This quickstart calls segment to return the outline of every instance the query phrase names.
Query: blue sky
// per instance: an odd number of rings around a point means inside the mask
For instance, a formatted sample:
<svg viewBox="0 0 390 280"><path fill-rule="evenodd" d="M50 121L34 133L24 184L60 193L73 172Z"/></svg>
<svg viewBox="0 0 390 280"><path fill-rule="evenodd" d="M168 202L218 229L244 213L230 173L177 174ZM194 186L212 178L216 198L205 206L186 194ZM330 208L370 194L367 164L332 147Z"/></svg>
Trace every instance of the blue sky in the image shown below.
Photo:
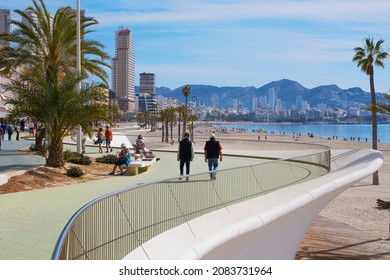
<svg viewBox="0 0 390 280"><path fill-rule="evenodd" d="M390 0L238 0L155 0L151 1L139 0L80 0L81 8L100 22L90 37L102 42L111 56L115 56L115 31L121 26L130 29L134 32L136 64L136 85L139 85L139 73L151 72L156 74L157 86L165 86L173 89L186 84L205 84L219 86L252 86L259 87L267 83L285 78L295 80L308 88L324 85L335 84L344 89L357 86L369 92L369 79L352 61L354 47L362 46L364 38L368 36L385 40L385 50L389 52L390 38ZM375 77L376 91L388 93L390 88L390 57L385 61L386 69L376 68ZM32 4L32 0L15 0L13 1L1 1L0 8L13 9L24 9ZM55 12L58 8L68 5L76 7L76 0L45 0L46 5L51 12Z"/></svg>

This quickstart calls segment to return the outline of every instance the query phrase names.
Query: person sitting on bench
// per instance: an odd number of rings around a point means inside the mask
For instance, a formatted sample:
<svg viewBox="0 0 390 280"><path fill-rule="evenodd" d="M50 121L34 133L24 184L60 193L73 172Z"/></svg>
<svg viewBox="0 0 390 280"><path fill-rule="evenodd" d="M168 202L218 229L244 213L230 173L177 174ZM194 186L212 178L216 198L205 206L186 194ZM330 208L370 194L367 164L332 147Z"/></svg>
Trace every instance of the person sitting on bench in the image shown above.
<svg viewBox="0 0 390 280"><path fill-rule="evenodd" d="M118 160L115 162L113 170L110 174L109 172L110 175L114 175L117 167L119 167L120 171L121 171L120 175L122 175L124 174L122 165L123 166L124 165L128 166L131 161L130 151L126 146L126 144L122 143L121 146L121 150L118 155Z"/></svg>
<svg viewBox="0 0 390 280"><path fill-rule="evenodd" d="M142 135L138 135L138 139L136 141L136 145L143 159L144 158L153 158L155 157L153 153L147 148L146 147L145 142Z"/></svg>

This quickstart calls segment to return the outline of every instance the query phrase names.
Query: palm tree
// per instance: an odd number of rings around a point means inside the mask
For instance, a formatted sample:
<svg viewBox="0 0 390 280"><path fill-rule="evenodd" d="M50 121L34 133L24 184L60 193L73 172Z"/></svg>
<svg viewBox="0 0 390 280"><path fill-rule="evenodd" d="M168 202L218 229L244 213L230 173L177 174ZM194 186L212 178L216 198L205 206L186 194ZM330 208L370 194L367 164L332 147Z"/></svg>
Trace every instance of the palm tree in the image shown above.
<svg viewBox="0 0 390 280"><path fill-rule="evenodd" d="M191 141L194 142L194 121L197 121L198 120L198 116L196 115L189 115L188 118L189 121L191 121L191 124L188 126L191 134Z"/></svg>
<svg viewBox="0 0 390 280"><path fill-rule="evenodd" d="M9 114L16 116L22 115L30 117L36 121L43 123L50 137L49 151L47 165L56 167L63 166L62 151L63 132L80 123L86 131L92 118L105 120L108 109L100 102L106 102L100 94L89 98L80 93L80 98L74 95L78 84L89 75L93 75L101 79L105 86L108 85L107 74L103 67L110 67L105 61L110 57L102 50L103 45L96 41L83 39L81 46L82 56L81 60L82 72L80 77L75 76L77 61L76 48L77 44L76 13L71 7L60 8L53 17L47 10L43 0L33 0L33 6L24 11L17 10L14 12L22 17L24 21L10 21L16 27L11 34L4 33L0 34L2 40L12 43L0 50L0 74L9 74L11 82L4 86L19 94L10 103L19 105ZM93 18L81 17L81 36L86 36L89 32L87 28L98 23ZM102 91L103 85L93 86L81 91ZM73 108L63 108L64 104L72 105ZM92 114L97 108L100 115ZM52 116L52 121L47 120L47 116ZM99 109L107 109L106 113ZM72 99L67 100L64 96ZM31 95L37 93L36 97Z"/></svg>
<svg viewBox="0 0 390 280"><path fill-rule="evenodd" d="M370 86L371 100L372 122L372 148L377 150L378 135L377 128L377 106L375 89L374 82L374 65L384 68L384 64L383 60L388 57L388 53L384 51L382 45L384 42L384 40L380 40L375 43L372 38L368 37L364 39L364 46L354 48L355 54L353 58L353 62L357 62L357 66L367 75L369 75ZM373 174L373 185L379 185L379 177L378 171Z"/></svg>
<svg viewBox="0 0 390 280"><path fill-rule="evenodd" d="M181 126L181 119L183 115L184 117L184 114L186 107L183 105L176 107L176 111L178 114L178 142L180 142L181 138L181 130L180 132Z"/></svg>
<svg viewBox="0 0 390 280"><path fill-rule="evenodd" d="M188 106L188 98L190 94L191 96L191 87L188 85L187 85L183 87L182 92L182 93L185 97L185 108L183 116L183 127L182 138L184 138L184 134L186 131L186 125Z"/></svg>
<svg viewBox="0 0 390 280"><path fill-rule="evenodd" d="M46 165L54 167L60 167L64 165L63 154L63 140L70 128L80 124L88 132L89 123L96 119L105 120L110 120L110 110L104 94L105 84L97 85L92 84L90 87L85 87L78 91L77 86L83 78L71 73L65 73L68 79L62 80L52 72L49 84L47 78L47 73L34 73L29 80L19 80L15 79L8 83L5 88L16 93L15 97L11 98L7 103L12 104L13 108L8 117L15 119L28 115L34 120L41 123L45 129L49 137L50 141L48 148L48 155Z"/></svg>

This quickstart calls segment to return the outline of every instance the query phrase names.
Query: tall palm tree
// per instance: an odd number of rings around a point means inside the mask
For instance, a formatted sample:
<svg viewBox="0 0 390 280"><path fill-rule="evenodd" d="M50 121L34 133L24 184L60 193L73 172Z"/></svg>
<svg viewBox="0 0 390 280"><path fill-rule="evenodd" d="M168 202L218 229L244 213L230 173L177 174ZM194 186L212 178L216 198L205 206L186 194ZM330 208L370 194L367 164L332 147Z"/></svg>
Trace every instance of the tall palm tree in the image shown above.
<svg viewBox="0 0 390 280"><path fill-rule="evenodd" d="M375 89L374 80L374 66L378 66L384 68L384 64L383 60L388 57L388 53L384 51L382 45L384 42L384 40L378 40L376 43L372 38L368 37L364 39L364 46L354 48L355 54L353 58L353 62L357 62L357 66L367 75L369 76L370 86L371 100L372 122L372 148L376 150L377 148L378 137L377 126L377 105ZM373 185L379 185L379 177L378 171L373 174Z"/></svg>
<svg viewBox="0 0 390 280"><path fill-rule="evenodd" d="M92 85L89 87L84 87L78 92L77 86L83 78L70 73L66 73L68 79L62 80L52 72L49 84L47 78L47 73L39 73L33 73L29 80L12 80L5 88L16 93L16 95L6 102L12 104L13 108L8 116L12 119L16 119L27 115L43 125L49 137L50 141L48 148L48 155L46 165L54 167L60 167L64 165L63 154L63 140L70 128L80 124L88 132L89 123L97 119L104 120L110 120L110 110L104 93L105 85Z"/></svg>
<svg viewBox="0 0 390 280"><path fill-rule="evenodd" d="M176 111L178 114L178 142L180 142L181 138L181 119L183 115L184 117L184 114L186 107L183 105L176 107Z"/></svg>
<svg viewBox="0 0 390 280"><path fill-rule="evenodd" d="M101 101L93 103L85 97L81 96L82 100L73 95L79 83L90 75L100 78L104 84L108 86L107 74L103 67L111 67L105 61L110 57L103 50L103 45L97 41L84 39L86 35L91 32L86 29L98 23L91 17L81 17L81 34L84 38L81 44L81 51L83 55L81 59L82 72L80 77L75 76L77 61L77 45L76 12L70 7L60 8L52 17L42 0L33 0L33 6L24 11L17 10L14 12L22 17L24 21L11 20L11 24L15 27L10 34L4 33L0 34L2 40L12 43L0 50L0 74L9 74L11 82L5 86L20 95L11 101L20 107L14 109L10 114L32 117L35 121L43 123L50 137L49 152L47 166L59 166L63 165L62 154L62 136L63 130L68 130L79 123L86 131L93 115L87 115L88 111L97 109L102 103L103 98L95 96ZM71 108L66 110L61 106L65 104L72 104L73 108L82 112L69 113ZM45 115L41 114L43 108L46 108L46 115L54 117L52 121L48 121ZM99 85L98 87L92 86L89 90L93 91L98 88L100 92L103 86ZM107 113L101 112L100 119L104 120ZM35 98L30 95L34 92L41 98ZM80 103L76 106L75 99ZM66 100L64 96L72 99ZM26 100L32 101L26 104ZM70 89L73 84L74 89Z"/></svg>
<svg viewBox="0 0 390 280"><path fill-rule="evenodd" d="M196 115L189 115L188 118L189 121L191 121L191 124L188 126L191 134L191 141L194 142L194 121L197 121L198 120L198 116Z"/></svg>
<svg viewBox="0 0 390 280"><path fill-rule="evenodd" d="M185 99L185 110L183 116L183 127L182 138L184 138L184 134L186 131L186 124L188 108L188 98L191 94L191 87L189 85L185 85L182 90L182 94L184 95Z"/></svg>

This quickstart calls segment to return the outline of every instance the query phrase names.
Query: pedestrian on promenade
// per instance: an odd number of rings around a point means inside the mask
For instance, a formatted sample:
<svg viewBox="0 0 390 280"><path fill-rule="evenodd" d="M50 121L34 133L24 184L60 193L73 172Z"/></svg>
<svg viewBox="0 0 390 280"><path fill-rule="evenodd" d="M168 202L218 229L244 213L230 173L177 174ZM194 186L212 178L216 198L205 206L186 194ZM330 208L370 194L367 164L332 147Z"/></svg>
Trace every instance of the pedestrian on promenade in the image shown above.
<svg viewBox="0 0 390 280"><path fill-rule="evenodd" d="M10 123L7 127L8 138L9 142L12 138L13 131L13 127Z"/></svg>
<svg viewBox="0 0 390 280"><path fill-rule="evenodd" d="M95 142L97 144L98 144L99 149L99 153L103 153L102 146L104 139L104 133L102 128L100 127L97 133L96 138L97 138Z"/></svg>
<svg viewBox="0 0 390 280"><path fill-rule="evenodd" d="M208 168L210 172L210 179L215 180L216 178L216 172L218 169L218 156L220 161L222 161L222 147L220 143L215 139L215 135L213 132L210 136L210 140L206 142L204 149L205 160L208 164Z"/></svg>
<svg viewBox="0 0 390 280"><path fill-rule="evenodd" d="M184 170L184 163L186 167L186 180L189 181L190 167L190 162L192 161L194 157L194 153L193 144L190 140L189 137L189 133L185 132L184 137L179 143L177 155L177 160L181 162L179 164L180 172L180 176L183 176ZM180 181L183 178L179 178Z"/></svg>
<svg viewBox="0 0 390 280"><path fill-rule="evenodd" d="M112 138L113 140L112 130L109 125L106 125L105 135L106 147L106 153L108 153L110 148L110 152L114 151L113 150L111 146Z"/></svg>
<svg viewBox="0 0 390 280"><path fill-rule="evenodd" d="M117 161L115 162L113 170L109 175L114 175L117 168L118 166L121 172L120 175L124 175L123 169L123 165L129 166L127 165L131 162L131 158L130 151L126 146L126 144L122 143L121 146L121 151L119 152Z"/></svg>
<svg viewBox="0 0 390 280"><path fill-rule="evenodd" d="M0 151L1 149L1 145L4 134L4 132L1 126L0 127Z"/></svg>
<svg viewBox="0 0 390 280"><path fill-rule="evenodd" d="M0 126L2 130L2 134L1 137L2 135L2 140L5 140L5 136L7 125L5 123L1 123L1 126Z"/></svg>
<svg viewBox="0 0 390 280"><path fill-rule="evenodd" d="M16 141L17 139L19 142L20 128L20 127L17 123L15 126L16 137Z"/></svg>

